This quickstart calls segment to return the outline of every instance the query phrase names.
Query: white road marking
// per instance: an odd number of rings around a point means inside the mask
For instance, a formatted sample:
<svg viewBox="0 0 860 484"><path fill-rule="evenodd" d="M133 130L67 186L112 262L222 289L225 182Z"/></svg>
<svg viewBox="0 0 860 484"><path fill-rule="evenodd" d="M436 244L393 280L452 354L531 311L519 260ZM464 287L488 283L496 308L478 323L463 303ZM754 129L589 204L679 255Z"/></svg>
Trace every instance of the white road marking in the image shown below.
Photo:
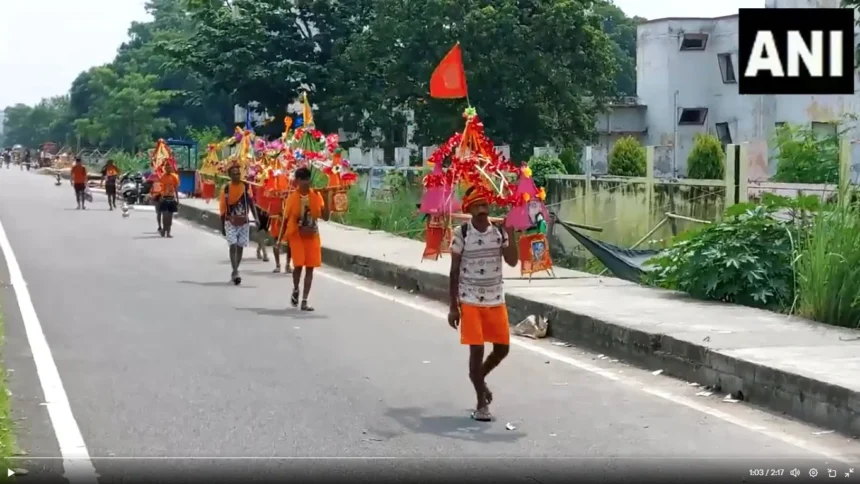
<svg viewBox="0 0 860 484"><path fill-rule="evenodd" d="M851 465L860 465L856 459L842 454L834 449L775 429L770 429L758 423L726 413L684 396L647 387L637 380L625 377L607 370L520 339L512 339L510 343L514 346L624 385L669 402L680 405L762 435L814 454L820 455L828 459ZM415 296L404 297L363 285L360 279L346 278L333 274L321 268L316 270L315 274L385 300L411 308L437 318L447 319L447 313L423 302ZM221 235L204 230L202 232L222 239ZM196 227L190 222L183 220L190 227ZM372 284L378 284L369 280Z"/></svg>
<svg viewBox="0 0 860 484"><path fill-rule="evenodd" d="M648 394L670 402L684 406L702 413L804 450L847 464L857 464L855 460L809 440L803 439L778 430L774 430L747 420L718 410L686 397L646 387L636 380L627 378L590 364L520 339L511 339L511 345L569 365L579 369L634 388ZM341 277L319 269L314 273L329 279L383 299L411 308L442 319L447 319L447 313L415 299L401 297L362 285L360 281Z"/></svg>
<svg viewBox="0 0 860 484"><path fill-rule="evenodd" d="M37 315L24 277L2 224L0 222L0 246L8 268L11 283L13 287L40 382L46 401L46 405L63 461L64 476L71 484L86 483L97 483L98 475L93 465L78 425L73 414L57 368Z"/></svg>

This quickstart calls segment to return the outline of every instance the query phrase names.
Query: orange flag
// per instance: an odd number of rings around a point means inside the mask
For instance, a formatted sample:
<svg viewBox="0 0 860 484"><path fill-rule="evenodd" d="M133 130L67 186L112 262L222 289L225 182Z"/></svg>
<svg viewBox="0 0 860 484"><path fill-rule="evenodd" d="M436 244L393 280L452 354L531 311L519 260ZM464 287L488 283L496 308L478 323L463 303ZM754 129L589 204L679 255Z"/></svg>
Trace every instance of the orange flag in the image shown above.
<svg viewBox="0 0 860 484"><path fill-rule="evenodd" d="M462 53L458 42L441 61L432 74L430 81L430 96L434 98L443 99L455 99L466 98L468 93L465 73L462 58Z"/></svg>

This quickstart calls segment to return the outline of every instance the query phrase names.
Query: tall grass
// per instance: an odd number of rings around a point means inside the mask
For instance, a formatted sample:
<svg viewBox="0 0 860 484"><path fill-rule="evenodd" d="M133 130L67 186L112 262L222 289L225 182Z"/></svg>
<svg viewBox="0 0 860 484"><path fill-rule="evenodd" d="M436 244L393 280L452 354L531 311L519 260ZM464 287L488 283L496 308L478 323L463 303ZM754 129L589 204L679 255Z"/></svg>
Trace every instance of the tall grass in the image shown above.
<svg viewBox="0 0 860 484"><path fill-rule="evenodd" d="M860 323L860 238L857 233L860 229L860 210L855 204L841 203L823 210L817 216L800 248L796 266L798 290L797 314L823 323L845 327L856 328Z"/></svg>

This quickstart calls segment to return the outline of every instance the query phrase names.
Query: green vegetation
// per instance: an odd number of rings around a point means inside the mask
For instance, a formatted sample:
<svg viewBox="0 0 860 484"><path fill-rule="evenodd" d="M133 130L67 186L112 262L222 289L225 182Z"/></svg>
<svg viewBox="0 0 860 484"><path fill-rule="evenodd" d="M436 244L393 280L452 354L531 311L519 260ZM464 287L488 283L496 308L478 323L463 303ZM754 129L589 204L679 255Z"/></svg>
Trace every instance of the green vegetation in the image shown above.
<svg viewBox="0 0 860 484"><path fill-rule="evenodd" d="M15 434L15 428L11 416L11 403L7 388L6 369L0 366L0 467L7 469L13 467L11 457L17 452ZM0 334L3 334L3 321L0 317Z"/></svg>
<svg viewBox="0 0 860 484"><path fill-rule="evenodd" d="M317 127L328 134L341 128L357 134L366 145L390 149L405 144L406 112L413 112L416 126L412 141L419 146L434 145L462 127L463 101L428 100L429 77L438 62L458 39L462 46L472 105L487 122L487 135L511 147L514 160L524 161L535 146L581 146L594 135L595 117L615 95L634 95L636 18L629 18L609 1L599 0L584 8L582 2L537 2L526 16L516 0L448 2L437 0L357 0L353 2L322 2L306 0L148 0L145 6L152 19L129 26L129 40L120 47L114 60L81 73L64 96L48 99L35 106L9 106L5 143L36 147L47 141L83 148L118 149L134 152L160 138L181 138L213 127L227 135L233 129L233 105L253 105L256 112L270 115L273 121L254 128L262 135L280 134L287 108L306 85L311 87ZM542 45L542 50L521 49L525 45ZM566 169L574 173L574 159Z"/></svg>
<svg viewBox="0 0 860 484"><path fill-rule="evenodd" d="M860 238L857 234L860 229L860 209L856 204L842 203L827 207L816 215L803 241L803 246L797 257L798 290L797 313L802 316L830 324L853 328L857 328L860 323Z"/></svg>
<svg viewBox="0 0 860 484"><path fill-rule="evenodd" d="M615 143L612 148L609 155L609 163L608 170L610 175L632 177L641 177L646 176L646 150L637 139L631 136L627 136L622 138Z"/></svg>
<svg viewBox="0 0 860 484"><path fill-rule="evenodd" d="M708 180L719 180L724 178L725 168L725 153L719 139L713 135L700 133L695 135L694 141L694 145L687 160L688 177L693 179Z"/></svg>
<svg viewBox="0 0 860 484"><path fill-rule="evenodd" d="M776 128L774 139L774 147L777 153L777 171L773 181L792 183L825 183L834 184L838 182L839 172L839 140L837 135L822 135L814 132L811 127L784 124Z"/></svg>
<svg viewBox="0 0 860 484"><path fill-rule="evenodd" d="M565 166L558 157L550 156L535 156L528 161L528 165L532 172L532 177L537 187L546 187L546 177L549 175L561 175L568 174Z"/></svg>
<svg viewBox="0 0 860 484"><path fill-rule="evenodd" d="M686 292L697 298L775 309L785 308L792 304L795 284L792 264L796 234L793 224L776 220L772 216L778 205L764 205L756 206L738 205L731 208L724 220L684 234L664 253L648 261L656 269L646 277L650 283L661 287Z"/></svg>

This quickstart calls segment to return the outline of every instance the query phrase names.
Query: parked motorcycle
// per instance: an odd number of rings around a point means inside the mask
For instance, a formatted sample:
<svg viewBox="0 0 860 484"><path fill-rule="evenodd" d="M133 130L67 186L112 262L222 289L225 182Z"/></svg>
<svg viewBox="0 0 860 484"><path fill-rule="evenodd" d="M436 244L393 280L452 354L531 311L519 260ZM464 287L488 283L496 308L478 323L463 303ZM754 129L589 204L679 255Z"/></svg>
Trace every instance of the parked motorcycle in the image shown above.
<svg viewBox="0 0 860 484"><path fill-rule="evenodd" d="M120 198L126 203L130 205L144 205L150 203L150 194L152 186L152 182L148 181L146 177L141 172L131 172L123 175L118 182Z"/></svg>

